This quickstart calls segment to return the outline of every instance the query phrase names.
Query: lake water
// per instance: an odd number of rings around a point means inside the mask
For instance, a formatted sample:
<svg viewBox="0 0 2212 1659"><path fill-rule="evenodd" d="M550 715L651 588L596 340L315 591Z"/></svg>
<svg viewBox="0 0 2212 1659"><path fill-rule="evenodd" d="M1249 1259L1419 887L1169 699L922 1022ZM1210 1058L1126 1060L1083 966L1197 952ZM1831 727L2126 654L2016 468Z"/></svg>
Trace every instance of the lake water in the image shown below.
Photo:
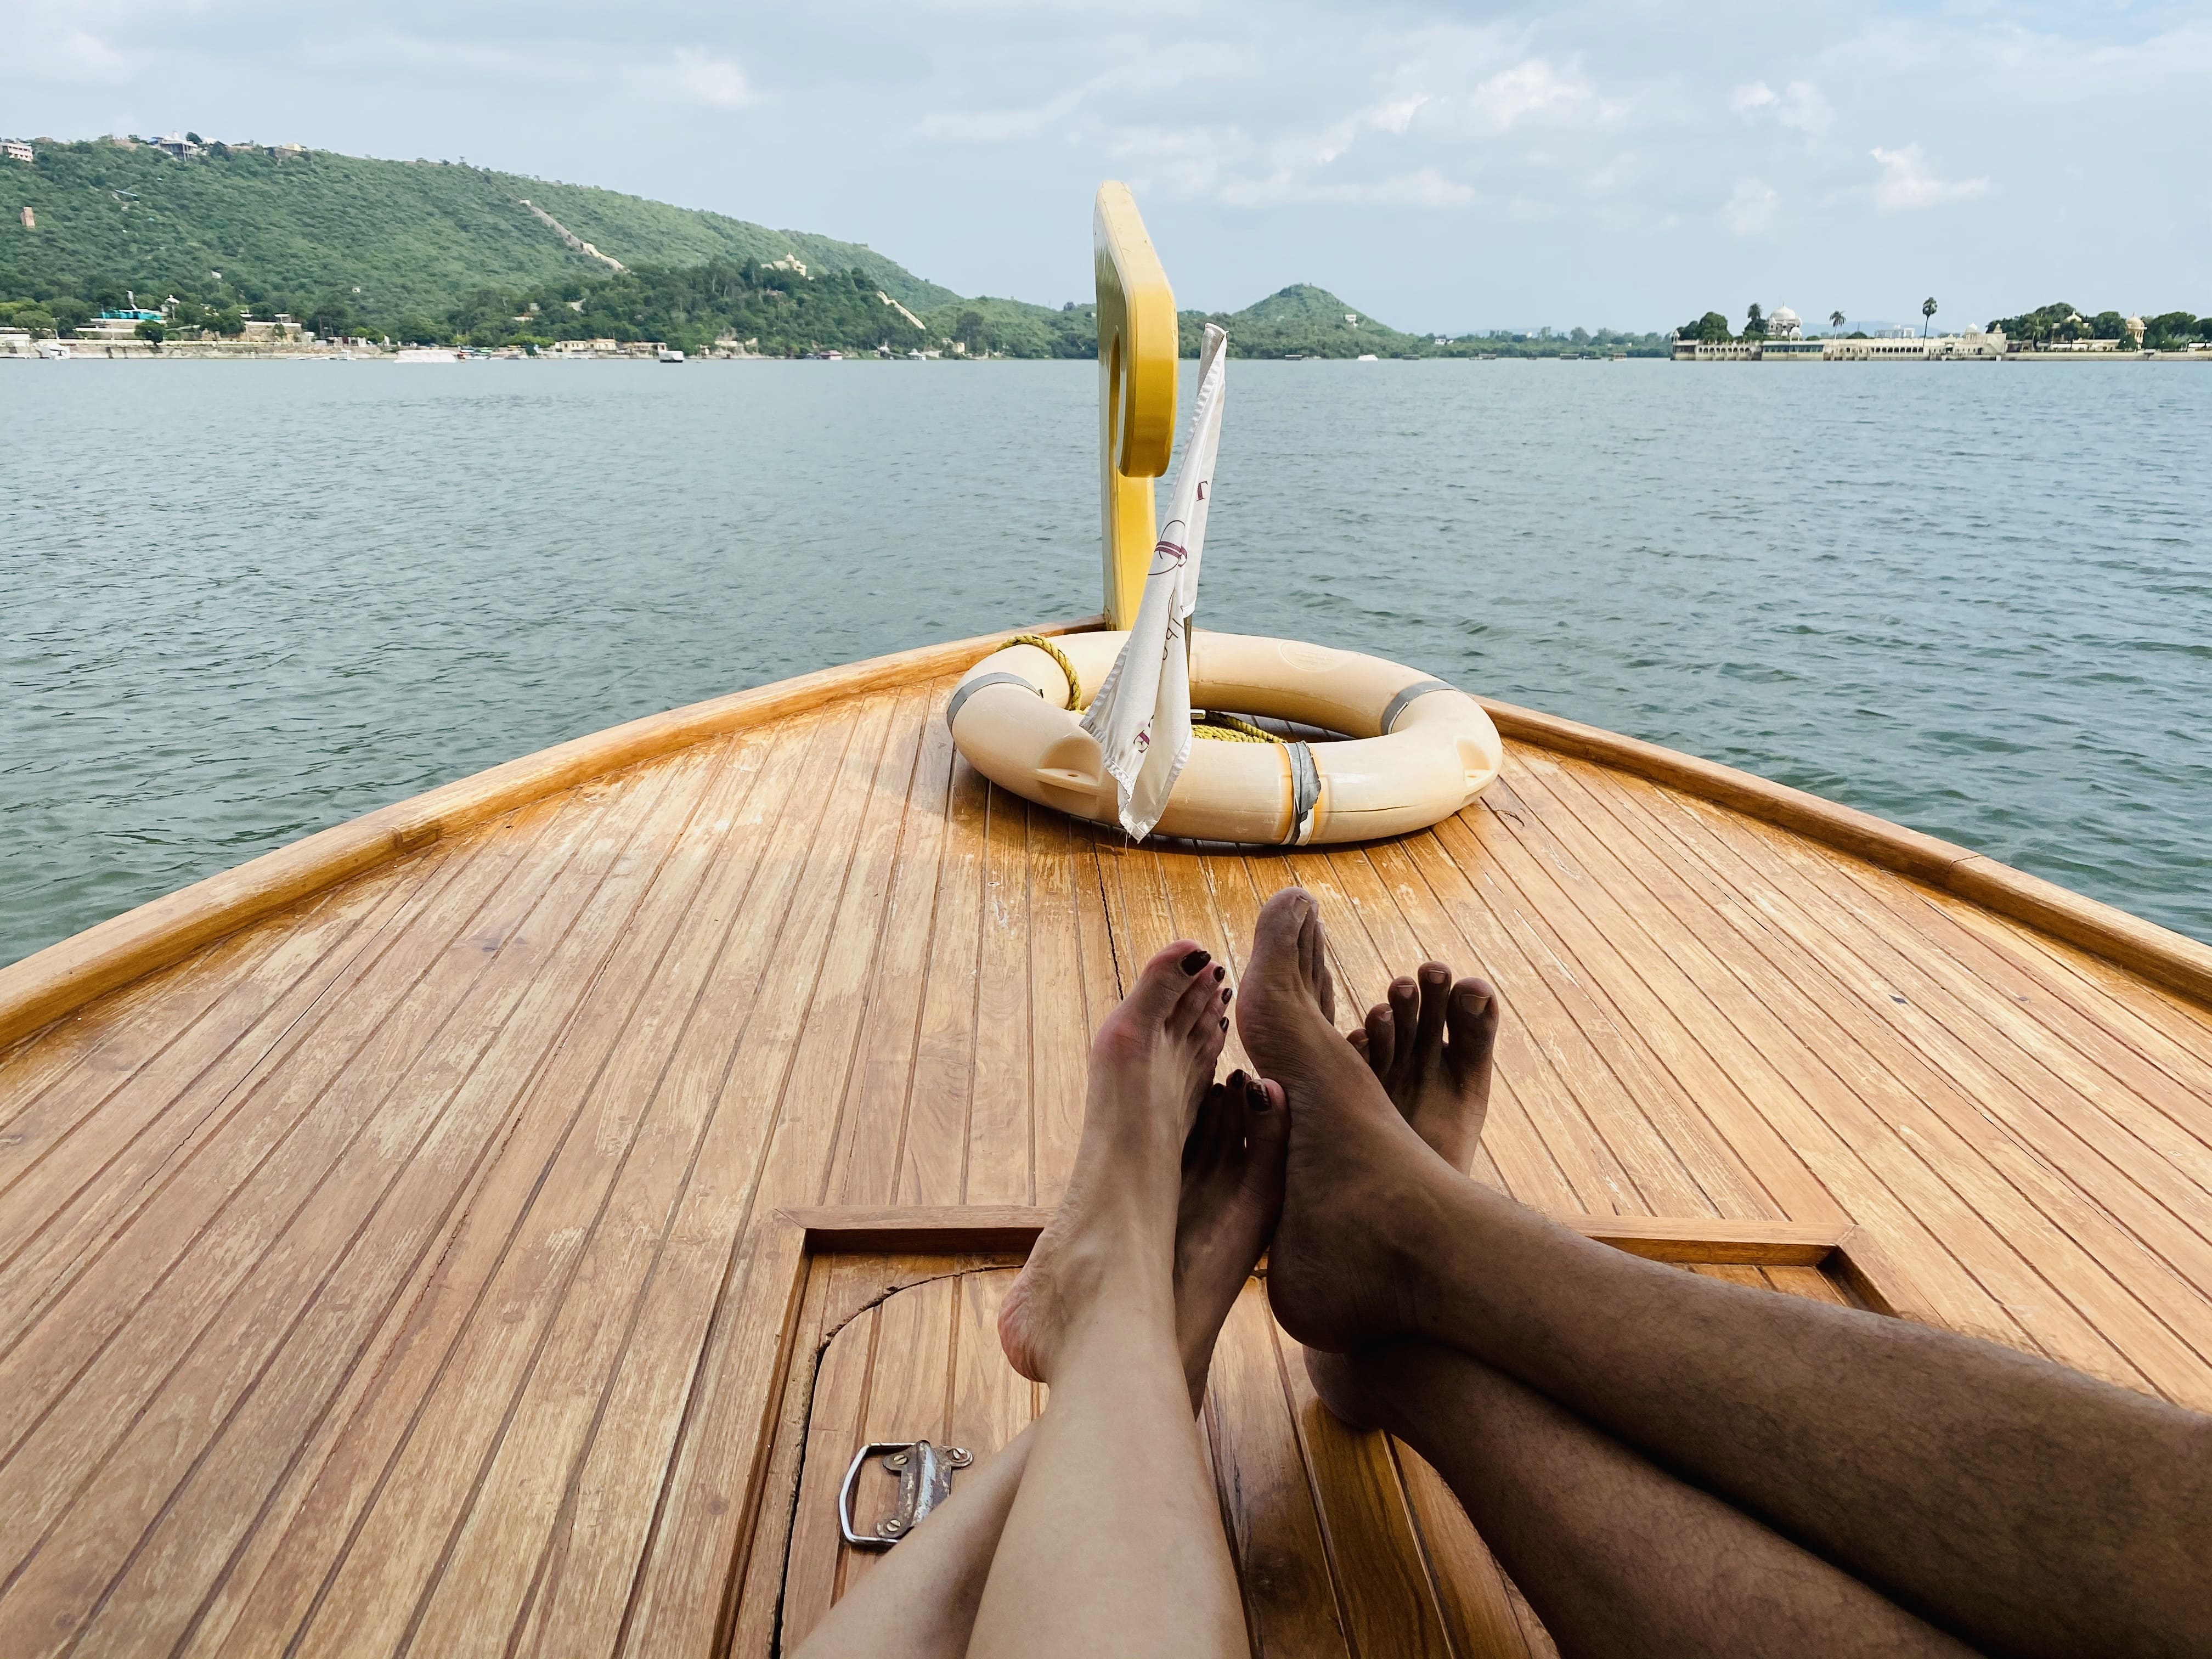
<svg viewBox="0 0 2212 1659"><path fill-rule="evenodd" d="M0 963L311 830L553 742L641 714L853 658L1097 608L1095 369L1082 364L232 364L82 362L0 365ZM1368 649L1482 691L1717 758L1950 838L2201 938L2212 939L2212 764L2203 738L2212 702L2212 374L2185 364L1796 367L1446 362L1234 365L1200 622Z"/></svg>

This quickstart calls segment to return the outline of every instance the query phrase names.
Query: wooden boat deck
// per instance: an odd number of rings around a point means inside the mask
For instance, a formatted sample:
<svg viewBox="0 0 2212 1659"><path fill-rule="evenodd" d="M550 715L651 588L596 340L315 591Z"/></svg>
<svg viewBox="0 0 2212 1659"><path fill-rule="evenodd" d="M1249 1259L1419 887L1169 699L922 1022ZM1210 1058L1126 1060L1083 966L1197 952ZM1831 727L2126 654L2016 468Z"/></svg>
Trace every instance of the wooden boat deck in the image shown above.
<svg viewBox="0 0 2212 1659"><path fill-rule="evenodd" d="M726 1636L756 1511L792 1502L769 1451L796 1310L789 1207L1050 1206L1076 1146L1086 1036L1145 955L1188 933L1236 966L1265 896L1295 881L1320 896L1349 1011L1424 956L1478 967L1502 986L1510 1012L1480 1176L1550 1212L1857 1227L1928 1316L2204 1410L2212 1389L2212 952L1933 843L1713 768L1538 716L1509 717L1505 775L1478 805L1421 836L1330 851L1137 846L994 791L957 758L938 712L970 644L798 681L569 746L308 842L1 971L0 1206L0 1626L9 1653L706 1654Z"/></svg>

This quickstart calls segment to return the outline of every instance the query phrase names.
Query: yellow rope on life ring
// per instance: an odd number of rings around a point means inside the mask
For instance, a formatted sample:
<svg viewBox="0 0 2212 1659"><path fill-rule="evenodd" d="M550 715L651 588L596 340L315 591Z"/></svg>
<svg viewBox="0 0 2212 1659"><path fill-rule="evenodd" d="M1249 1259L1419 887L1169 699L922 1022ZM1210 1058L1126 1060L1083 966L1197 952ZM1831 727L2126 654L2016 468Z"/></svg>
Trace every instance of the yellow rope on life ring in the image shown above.
<svg viewBox="0 0 2212 1659"><path fill-rule="evenodd" d="M1201 720L1193 723L1193 737L1220 741L1247 743L1281 744L1284 739L1249 722L1218 711L1208 711Z"/></svg>
<svg viewBox="0 0 2212 1659"><path fill-rule="evenodd" d="M1017 645L1029 645L1042 650L1053 659L1065 676L1068 685L1068 694L1064 707L1072 712L1080 707L1080 681L1076 671L1066 654L1050 639L1036 635L1023 635L1009 638L999 649L1003 650Z"/></svg>
<svg viewBox="0 0 2212 1659"><path fill-rule="evenodd" d="M1273 744L1284 742L1282 738L1251 723L1218 711L1207 711L1193 726L1193 737L1218 741ZM1068 694L1064 707L1073 712L1080 707L1080 682L1077 671L1061 649L1050 640L1036 634L1012 636L999 649L1025 644L1042 650L1052 658L1067 680Z"/></svg>

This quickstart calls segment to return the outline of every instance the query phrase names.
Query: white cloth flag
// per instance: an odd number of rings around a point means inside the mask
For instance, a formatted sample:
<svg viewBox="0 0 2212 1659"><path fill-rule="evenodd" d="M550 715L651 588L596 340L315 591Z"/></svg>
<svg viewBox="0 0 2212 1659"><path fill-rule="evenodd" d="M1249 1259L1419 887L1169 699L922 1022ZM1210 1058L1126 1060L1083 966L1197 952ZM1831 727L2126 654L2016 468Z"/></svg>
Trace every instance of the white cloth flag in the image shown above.
<svg viewBox="0 0 2212 1659"><path fill-rule="evenodd" d="M1191 423L1170 481L1168 507L1137 613L1124 647L1085 714L1082 726L1099 741L1106 769L1115 781L1120 821L1130 837L1141 841L1158 821L1192 744L1186 623L1194 611L1224 396L1226 332L1208 324L1200 361L1200 385Z"/></svg>

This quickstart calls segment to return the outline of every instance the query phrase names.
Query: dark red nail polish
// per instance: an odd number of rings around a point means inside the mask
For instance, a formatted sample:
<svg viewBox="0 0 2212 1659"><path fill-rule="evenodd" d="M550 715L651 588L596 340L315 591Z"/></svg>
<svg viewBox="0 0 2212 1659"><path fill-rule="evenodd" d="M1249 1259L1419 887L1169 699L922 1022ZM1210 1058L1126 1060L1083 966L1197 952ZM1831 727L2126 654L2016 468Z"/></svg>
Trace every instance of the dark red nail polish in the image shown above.
<svg viewBox="0 0 2212 1659"><path fill-rule="evenodd" d="M1210 952L1201 949L1197 949L1188 954L1180 963L1182 971L1188 976L1195 976L1211 960Z"/></svg>
<svg viewBox="0 0 2212 1659"><path fill-rule="evenodd" d="M1225 1032L1228 1028L1230 1023L1225 1016L1219 1020L1219 1028Z"/></svg>
<svg viewBox="0 0 2212 1659"><path fill-rule="evenodd" d="M1217 964L1214 969L1214 976L1217 981L1221 981L1225 975L1225 965Z"/></svg>
<svg viewBox="0 0 2212 1659"><path fill-rule="evenodd" d="M1267 1091L1257 1079L1248 1079L1245 1086L1249 1107L1255 1111L1266 1111L1271 1109L1272 1103Z"/></svg>
<svg viewBox="0 0 2212 1659"><path fill-rule="evenodd" d="M1221 1001L1224 1006L1230 1002L1234 994L1233 988L1224 988L1221 994Z"/></svg>

